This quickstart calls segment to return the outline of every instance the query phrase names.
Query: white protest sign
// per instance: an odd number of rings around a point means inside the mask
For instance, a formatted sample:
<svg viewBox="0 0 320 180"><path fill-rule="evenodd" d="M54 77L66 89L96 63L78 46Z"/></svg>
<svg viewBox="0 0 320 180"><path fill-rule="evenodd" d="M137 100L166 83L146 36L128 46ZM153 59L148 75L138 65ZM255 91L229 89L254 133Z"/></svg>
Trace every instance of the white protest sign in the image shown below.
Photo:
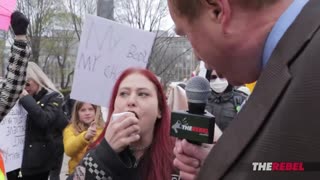
<svg viewBox="0 0 320 180"><path fill-rule="evenodd" d="M4 118L0 124L0 148L3 152L3 156L5 165L6 172L9 172L16 169L20 168L22 163L23 152L25 137L25 129L26 125L27 111L17 102L16 104Z"/></svg>
<svg viewBox="0 0 320 180"><path fill-rule="evenodd" d="M103 18L91 15L87 15L83 28L75 68L71 97L80 101L87 102L107 107L110 99L112 89L117 78L124 70L130 67L140 67L145 68L151 51L155 36L156 34L136 29L131 28Z"/></svg>

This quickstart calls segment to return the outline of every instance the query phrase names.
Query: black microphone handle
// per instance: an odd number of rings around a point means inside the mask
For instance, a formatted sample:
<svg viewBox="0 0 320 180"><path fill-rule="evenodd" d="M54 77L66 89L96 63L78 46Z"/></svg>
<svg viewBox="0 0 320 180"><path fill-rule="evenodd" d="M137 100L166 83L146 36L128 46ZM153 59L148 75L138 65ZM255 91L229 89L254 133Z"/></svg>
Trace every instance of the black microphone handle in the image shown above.
<svg viewBox="0 0 320 180"><path fill-rule="evenodd" d="M188 111L186 112L193 114L197 114L201 115L205 114L205 111L206 103L194 103L188 102Z"/></svg>
<svg viewBox="0 0 320 180"><path fill-rule="evenodd" d="M205 108L206 104L204 103L194 103L188 102L188 112L194 114L204 114L205 112ZM187 140L188 142L193 144L196 145L200 146L203 143L195 142L197 141Z"/></svg>

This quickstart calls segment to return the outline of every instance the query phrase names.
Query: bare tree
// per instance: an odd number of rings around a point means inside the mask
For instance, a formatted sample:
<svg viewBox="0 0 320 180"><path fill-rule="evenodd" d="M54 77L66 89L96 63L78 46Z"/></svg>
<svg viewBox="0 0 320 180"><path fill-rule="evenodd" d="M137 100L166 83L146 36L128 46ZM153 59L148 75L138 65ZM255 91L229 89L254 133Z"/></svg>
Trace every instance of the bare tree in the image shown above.
<svg viewBox="0 0 320 180"><path fill-rule="evenodd" d="M165 84L169 81L173 80L176 76L174 67L175 67L177 63L181 62L181 58L188 53L192 53L192 51L189 47L182 50L178 48L172 48L177 46L174 44L177 43L177 38L170 32L173 31L174 26L166 30L160 30L165 19L168 15L168 11L166 3L166 0L120 0L115 2L115 19L120 22L126 24L130 25L132 27L156 33L156 37L148 63L147 68L154 72L157 76L161 77L163 84Z"/></svg>
<svg viewBox="0 0 320 180"><path fill-rule="evenodd" d="M154 72L157 76L161 77L161 81L163 85L167 85L168 82L175 81L181 81L184 79L189 77L190 73L194 68L193 58L193 54L191 46L185 38L181 37L158 37L154 45L153 51L149 59L148 67L147 68Z"/></svg>
<svg viewBox="0 0 320 180"><path fill-rule="evenodd" d="M97 0L85 0L87 1L71 0L66 1L60 0L18 0L18 9L24 13L29 18L31 23L28 30L30 38L33 54L32 60L41 66L45 72L47 72L51 79L55 82L59 82L61 88L63 89L68 87L73 73L73 67L70 71L70 64L73 65L75 61L76 47L79 41L84 17L87 13L92 14L96 14ZM53 68L57 71L49 73Z"/></svg>
<svg viewBox="0 0 320 180"><path fill-rule="evenodd" d="M30 38L33 58L31 59L36 62L34 63L39 63L39 59L41 48L41 38L46 35L47 31L51 28L52 22L53 24L52 18L58 9L61 2L57 1L47 0L17 0L18 10L22 11L30 20L30 25L28 28L28 33Z"/></svg>
<svg viewBox="0 0 320 180"><path fill-rule="evenodd" d="M74 73L74 68L72 68L72 70L66 74L65 70L65 66L68 61L66 60L70 60L70 57L66 56L68 55L67 51L72 47L74 43L78 43L80 40L82 29L82 25L84 21L86 13L87 14L95 14L97 10L97 1L99 0L87 0L83 1L75 0L69 0L64 3L65 8L69 14L70 19L69 24L73 25L72 26L71 31L67 31L62 37L68 37L65 39L61 39L60 46L60 50L55 52L55 56L57 61L60 68L60 74L61 80L60 82L61 88L68 88L71 81L71 79ZM72 32L76 34L77 41L74 42L75 39L71 37L73 37ZM67 78L65 81L65 76L67 76Z"/></svg>
<svg viewBox="0 0 320 180"><path fill-rule="evenodd" d="M117 0L115 6L115 17L116 21L130 25L132 27L149 31L155 31L159 30L159 26L160 27L163 20L168 14L168 9L166 4L166 0Z"/></svg>
<svg viewBox="0 0 320 180"><path fill-rule="evenodd" d="M69 81L66 77L70 77L70 73L66 68L66 64L72 61L70 51L70 49L74 43L75 35L71 21L71 17L66 8L63 0L17 0L18 10L22 11L30 20L30 24L28 28L28 33L30 38L32 50L32 59L35 63L39 64L54 82L59 82L61 88L65 88L69 85ZM47 73L51 69L59 69L53 73Z"/></svg>
<svg viewBox="0 0 320 180"><path fill-rule="evenodd" d="M73 69L67 68L67 64L74 64L75 58L75 52L73 52L77 45L78 41L75 31L73 29L72 23L72 18L69 13L61 12L56 14L54 18L56 28L51 30L48 37L44 39L42 44L43 48L43 53L45 56L43 66L44 71L49 72L53 65L58 67L58 74L55 69L55 75L58 77L61 89L65 89L69 87L70 79L73 73ZM51 63L54 62L55 64Z"/></svg>
<svg viewBox="0 0 320 180"><path fill-rule="evenodd" d="M73 0L68 0L68 4L66 6L70 13L72 18L72 22L74 29L75 32L78 38L79 41L80 39L80 37L82 29L82 25L86 14L95 14L97 10L97 1L99 0L87 0L83 1Z"/></svg>

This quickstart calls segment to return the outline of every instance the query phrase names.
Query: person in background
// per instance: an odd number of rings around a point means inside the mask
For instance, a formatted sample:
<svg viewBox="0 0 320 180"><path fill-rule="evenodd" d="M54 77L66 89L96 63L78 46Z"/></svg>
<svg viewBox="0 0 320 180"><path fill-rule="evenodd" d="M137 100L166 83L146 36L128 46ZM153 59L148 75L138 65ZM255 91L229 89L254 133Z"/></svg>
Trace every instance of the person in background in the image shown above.
<svg viewBox="0 0 320 180"><path fill-rule="evenodd" d="M79 163L84 156L90 143L94 142L101 133L104 127L104 123L101 116L101 112L100 107L89 103L79 102L81 101L76 101L73 109L71 119L71 123L64 129L63 134L63 141L65 152L70 158L68 165L69 168L68 173L71 174L74 172L74 169Z"/></svg>
<svg viewBox="0 0 320 180"><path fill-rule="evenodd" d="M26 37L28 25L29 25L29 20L21 12L15 11L11 16L11 28L13 29L15 36L14 42L11 48L11 55L9 59L9 63L7 67L7 72L4 78L0 80L0 88L1 86L0 95L0 123L10 110L15 104L19 97L24 87L25 81L26 71L31 52L31 49L27 42L27 37Z"/></svg>
<svg viewBox="0 0 320 180"><path fill-rule="evenodd" d="M80 178L88 180L108 179L127 180L165 180L178 179L179 177L176 173L172 163L174 157L172 151L174 144L173 139L169 136L170 124L170 116L169 109L166 103L166 98L159 81L153 73L145 69L139 69L131 68L124 71L120 76L116 82L113 89L109 107L109 111L107 123L102 134L95 143L96 147L89 151L82 161L76 168L75 173L71 175L68 179L75 179ZM126 112L116 119L111 117L116 115L114 114Z"/></svg>
<svg viewBox="0 0 320 180"><path fill-rule="evenodd" d="M186 92L185 92L184 88L182 88L180 84L182 84L183 83L175 84L171 83L168 88L169 89L167 97L167 103L171 111L176 110L186 110L188 109L188 105L186 96Z"/></svg>
<svg viewBox="0 0 320 180"><path fill-rule="evenodd" d="M241 92L245 93L248 97L250 96L251 92L250 88L249 88L245 85L240 85L242 86L238 86L236 89Z"/></svg>
<svg viewBox="0 0 320 180"><path fill-rule="evenodd" d="M207 111L215 116L215 121L219 128L223 131L227 128L229 124L240 110L242 104L247 98L246 94L236 89L232 85L228 83L227 79L223 78L220 78L217 74L215 70L208 70L207 74L207 78L210 83L211 90L212 90L207 102L206 109Z"/></svg>
<svg viewBox="0 0 320 180"><path fill-rule="evenodd" d="M227 79L229 83L235 86L251 83L257 81L253 92L233 121L225 131L216 145L209 152L203 148L181 140L176 141L175 153L176 157L175 165L179 170L183 180L197 179L202 180L271 180L289 179L294 180L319 179L320 171L314 171L314 168L305 166L305 171L300 173L280 172L273 171L257 173L258 168L252 168L253 162L260 162L259 166L268 162L273 162L276 168L276 162L288 162L288 167L294 164L289 162L320 162L319 104L320 100L320 60L320 37L319 0L168 0L169 11L176 26L177 34L188 38L197 56L204 60L207 68L216 70L220 74Z"/></svg>
<svg viewBox="0 0 320 180"><path fill-rule="evenodd" d="M18 179L27 180L48 180L49 172L59 159L56 155L63 151L62 136L62 130L65 122L61 122L63 119L63 114L61 106L63 100L63 96L56 88L53 83L40 68L38 65L33 62L29 62L27 70L27 82L25 86L25 90L21 95L19 102L28 113L26 123L25 140L22 161L21 169L20 169L7 173L8 180L14 180ZM57 134L59 134L60 139L56 140ZM59 128L59 132L55 131Z"/></svg>

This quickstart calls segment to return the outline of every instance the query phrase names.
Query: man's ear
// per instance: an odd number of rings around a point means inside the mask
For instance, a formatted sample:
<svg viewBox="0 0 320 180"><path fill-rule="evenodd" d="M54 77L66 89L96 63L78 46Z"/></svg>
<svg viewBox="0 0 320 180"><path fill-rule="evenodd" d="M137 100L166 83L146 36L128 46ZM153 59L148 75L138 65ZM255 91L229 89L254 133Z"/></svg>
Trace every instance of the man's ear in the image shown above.
<svg viewBox="0 0 320 180"><path fill-rule="evenodd" d="M217 19L220 14L222 10L222 8L217 0L205 0L207 4L207 5L212 6L210 7L214 9L212 11L213 13L216 17Z"/></svg>
<svg viewBox="0 0 320 180"><path fill-rule="evenodd" d="M229 0L201 0L202 4L208 9L209 9L211 16L211 18L219 24L221 24L224 33L227 33L228 26L230 22L231 16L231 9Z"/></svg>

